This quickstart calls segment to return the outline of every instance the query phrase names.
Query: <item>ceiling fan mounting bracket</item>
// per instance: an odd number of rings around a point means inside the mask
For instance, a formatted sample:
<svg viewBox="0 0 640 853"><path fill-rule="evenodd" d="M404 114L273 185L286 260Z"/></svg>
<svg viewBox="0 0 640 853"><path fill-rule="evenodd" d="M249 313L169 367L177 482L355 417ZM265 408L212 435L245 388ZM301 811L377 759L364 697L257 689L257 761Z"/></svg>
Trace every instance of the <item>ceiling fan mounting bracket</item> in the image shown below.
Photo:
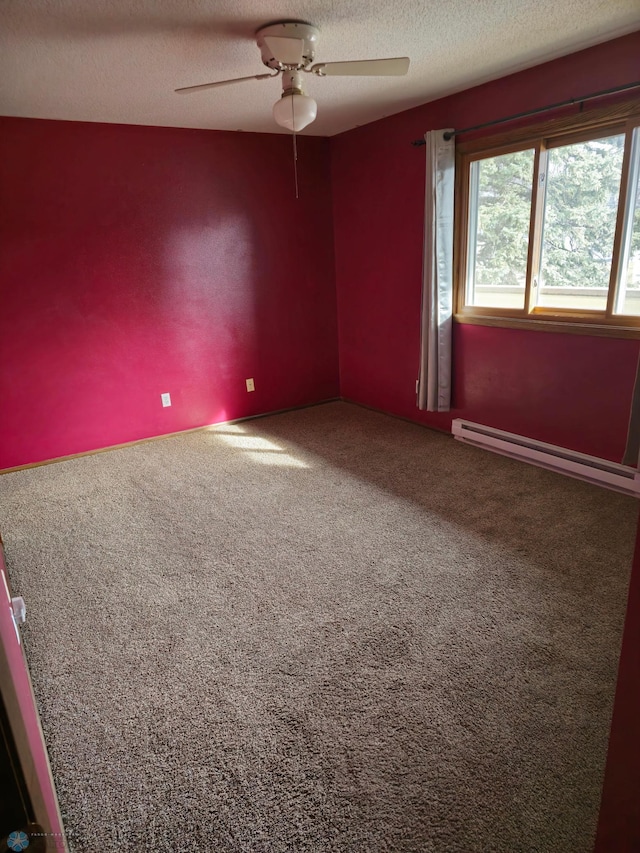
<svg viewBox="0 0 640 853"><path fill-rule="evenodd" d="M298 68L304 70L310 66L315 56L315 51L320 34L318 28L305 22L291 21L285 21L267 25L259 29L256 34L256 41L260 50L263 64L272 69L281 70L288 68ZM268 38L301 40L303 44L301 61L297 63L284 63L274 57L273 52L266 40Z"/></svg>

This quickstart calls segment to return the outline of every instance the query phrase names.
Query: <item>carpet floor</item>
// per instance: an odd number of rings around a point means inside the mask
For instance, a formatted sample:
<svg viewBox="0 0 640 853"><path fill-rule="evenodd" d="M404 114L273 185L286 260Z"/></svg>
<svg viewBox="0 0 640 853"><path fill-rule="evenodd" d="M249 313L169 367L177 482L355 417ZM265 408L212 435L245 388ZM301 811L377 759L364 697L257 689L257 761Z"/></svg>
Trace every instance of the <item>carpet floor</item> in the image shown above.
<svg viewBox="0 0 640 853"><path fill-rule="evenodd" d="M334 403L0 476L0 519L13 591L27 599L25 645L68 836L74 853L138 850L257 851L464 853L580 853L591 849L596 825L637 515L633 499L456 443L449 437L345 403Z"/></svg>

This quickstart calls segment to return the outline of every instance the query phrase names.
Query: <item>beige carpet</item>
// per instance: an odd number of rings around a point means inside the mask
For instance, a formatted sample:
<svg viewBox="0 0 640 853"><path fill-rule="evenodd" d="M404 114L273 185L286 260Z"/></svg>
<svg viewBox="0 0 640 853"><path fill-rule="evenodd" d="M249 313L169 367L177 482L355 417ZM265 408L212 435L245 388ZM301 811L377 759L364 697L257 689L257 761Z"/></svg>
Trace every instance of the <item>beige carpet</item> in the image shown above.
<svg viewBox="0 0 640 853"><path fill-rule="evenodd" d="M452 438L349 405L337 403L0 476L0 520L14 592L28 601L25 643L68 834L76 853L123 851L263 851L463 853L581 853L593 845L637 512L632 499L455 443Z"/></svg>

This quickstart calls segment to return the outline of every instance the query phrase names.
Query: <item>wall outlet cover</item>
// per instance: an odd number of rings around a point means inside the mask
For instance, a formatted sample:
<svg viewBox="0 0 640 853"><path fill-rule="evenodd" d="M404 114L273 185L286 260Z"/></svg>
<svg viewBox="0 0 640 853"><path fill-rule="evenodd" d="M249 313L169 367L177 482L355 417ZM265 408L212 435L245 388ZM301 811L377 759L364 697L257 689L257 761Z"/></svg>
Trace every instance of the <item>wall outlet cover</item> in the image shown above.
<svg viewBox="0 0 640 853"><path fill-rule="evenodd" d="M166 392L168 393L163 393L161 394L162 406L164 407L168 407L172 406L170 393Z"/></svg>
<svg viewBox="0 0 640 853"><path fill-rule="evenodd" d="M251 392L255 391L255 387L254 380L253 378L249 378L247 379L246 380L246 386L247 392Z"/></svg>

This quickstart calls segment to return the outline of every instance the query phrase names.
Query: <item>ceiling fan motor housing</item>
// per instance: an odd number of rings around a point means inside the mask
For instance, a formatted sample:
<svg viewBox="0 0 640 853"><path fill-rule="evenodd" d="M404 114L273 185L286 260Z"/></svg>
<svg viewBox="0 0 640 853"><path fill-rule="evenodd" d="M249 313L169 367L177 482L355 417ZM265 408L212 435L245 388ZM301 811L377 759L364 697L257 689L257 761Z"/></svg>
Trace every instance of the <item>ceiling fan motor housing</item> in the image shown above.
<svg viewBox="0 0 640 853"><path fill-rule="evenodd" d="M318 28L304 22L282 22L268 25L259 29L256 35L257 44L260 49L263 64L272 69L282 70L289 67L307 68L313 61L319 36ZM273 52L265 40L266 37L302 40L304 44L302 50L302 61L298 63L285 63L274 57Z"/></svg>

